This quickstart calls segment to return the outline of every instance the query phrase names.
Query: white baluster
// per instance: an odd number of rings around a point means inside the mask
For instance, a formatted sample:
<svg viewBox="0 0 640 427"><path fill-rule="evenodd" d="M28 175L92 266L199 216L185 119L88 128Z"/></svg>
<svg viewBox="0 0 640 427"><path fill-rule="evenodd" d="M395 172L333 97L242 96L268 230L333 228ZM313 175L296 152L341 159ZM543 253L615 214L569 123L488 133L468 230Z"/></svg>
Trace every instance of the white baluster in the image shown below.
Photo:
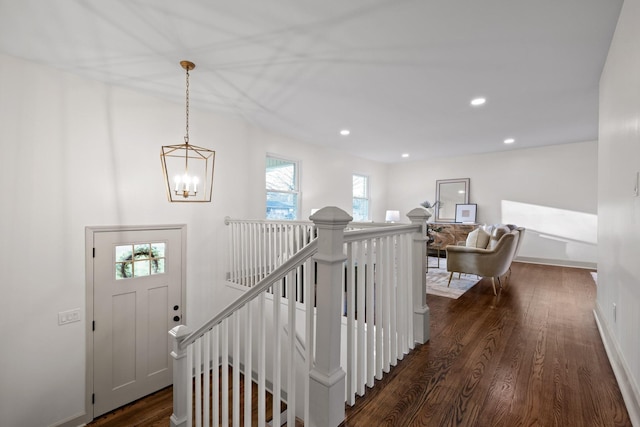
<svg viewBox="0 0 640 427"><path fill-rule="evenodd" d="M273 286L273 303L272 307L273 323L273 343L274 347L273 356L273 388L272 413L273 417L272 426L280 426L280 418L281 388L281 371L282 367L281 358L281 333L282 327L281 320L281 297L282 293L281 286L282 281L278 281Z"/></svg>
<svg viewBox="0 0 640 427"><path fill-rule="evenodd" d="M200 338L193 344L194 350L195 360L195 364L194 368L195 374L194 378L195 384L195 414L196 418L195 421L196 427L202 427L202 343Z"/></svg>
<svg viewBox="0 0 640 427"><path fill-rule="evenodd" d="M405 310L407 327L407 331L406 338L407 346L406 350L407 354L415 347L413 324L413 314L414 310L413 297L413 280L412 257L411 255L412 251L412 236L409 234L405 234L406 250L405 251L405 260L407 267L406 271L407 275L406 287L405 291L407 296L407 302Z"/></svg>
<svg viewBox="0 0 640 427"><path fill-rule="evenodd" d="M357 308L356 312L357 316L357 378L358 394L362 397L365 393L366 376L365 373L366 364L365 341L366 328L365 319L365 279L364 242L357 242L357 255L355 269L357 269L356 275L357 279L356 293L357 303Z"/></svg>
<svg viewBox="0 0 640 427"><path fill-rule="evenodd" d="M288 280L291 285L288 287L292 290L287 300L289 333L288 361L289 361L287 392L287 426L295 426L296 406L296 366L295 359L296 337L296 300L294 291L295 287L296 277L301 281L301 270L298 266L293 272L288 275Z"/></svg>
<svg viewBox="0 0 640 427"><path fill-rule="evenodd" d="M212 356L212 389L213 393L212 401L213 405L212 416L212 425L217 427L219 425L220 415L220 406L219 402L220 398L220 360L219 337L220 326L218 325L211 330L212 340L211 338Z"/></svg>
<svg viewBox="0 0 640 427"><path fill-rule="evenodd" d="M394 269L393 246L393 236L387 236L384 240L384 248L383 257L385 266L383 279L384 285L382 301L383 303L383 315L382 326L384 330L383 351L383 366L384 372L388 373L390 370L390 352L391 336L396 334L395 332L391 327L390 317L391 313L390 299L391 293L396 291L393 287L392 274Z"/></svg>
<svg viewBox="0 0 640 427"><path fill-rule="evenodd" d="M229 388L229 355L228 318L222 321L220 325L221 339L221 385L222 391L221 406L222 426L229 426L229 396L228 392Z"/></svg>
<svg viewBox="0 0 640 427"><path fill-rule="evenodd" d="M351 405L355 404L356 381L355 338L355 290L354 285L355 279L353 243L347 243L346 284L346 296L347 300L346 304L347 318L347 365L346 369L347 379L347 403Z"/></svg>
<svg viewBox="0 0 640 427"><path fill-rule="evenodd" d="M384 257L382 251L382 238L375 239L376 254L375 259L375 268L376 266L375 276L372 280L375 291L374 296L375 304L375 338L376 350L375 354L376 364L376 379L382 379L382 371L383 353L382 349L383 339L383 326L382 317L383 313L382 304L383 293L382 288L386 286L384 279L384 270L386 267L384 264Z"/></svg>
<svg viewBox="0 0 640 427"><path fill-rule="evenodd" d="M398 283L399 265L395 264L398 262L398 245L401 243L396 235L394 238L392 250L392 256L394 260L394 266L396 267L392 273L392 280L390 284L391 288L390 299L389 303L390 307L390 329L392 332L390 339L390 361L393 366L397 366L398 346L398 309L397 311L398 304L397 300L398 294Z"/></svg>
<svg viewBox="0 0 640 427"><path fill-rule="evenodd" d="M232 332L232 342L233 346L232 351L232 406L233 410L232 415L232 425L235 427L239 427L240 419L240 373L241 369L240 360L240 331L238 310L231 316Z"/></svg>
<svg viewBox="0 0 640 427"><path fill-rule="evenodd" d="M229 279L234 282L234 268L235 270L233 252L235 248L233 238L234 240L234 224L231 222L227 222L227 226L229 227L228 235L229 259L228 263Z"/></svg>
<svg viewBox="0 0 640 427"><path fill-rule="evenodd" d="M203 365L204 378L203 379L203 415L204 425L208 426L210 417L210 398L211 394L210 390L211 366L212 366L211 359L210 344L211 330L202 336Z"/></svg>
<svg viewBox="0 0 640 427"><path fill-rule="evenodd" d="M407 303L406 286L407 276L406 272L408 267L406 263L405 254L405 240L403 235L399 236L398 254L400 263L400 267L398 277L398 329L399 333L398 346L398 359L402 360L404 357L406 345L406 334L407 330L406 319L406 307Z"/></svg>
<svg viewBox="0 0 640 427"><path fill-rule="evenodd" d="M251 425L252 393L252 314L251 303L249 303L243 310L245 322L244 335L245 339L244 344L244 412L245 426L250 427ZM263 321L263 318L258 321Z"/></svg>
<svg viewBox="0 0 640 427"><path fill-rule="evenodd" d="M367 387L373 387L374 383L375 367L375 346L375 341L374 300L375 295L374 286L374 279L373 256L374 249L373 242L370 238L366 243L367 256L366 267L366 304L365 313L367 332Z"/></svg>
<svg viewBox="0 0 640 427"><path fill-rule="evenodd" d="M193 424L193 392L192 394L193 386L193 367L194 348L193 344L187 347L187 371L189 380L188 383L188 387L185 392L187 396L187 426L191 427Z"/></svg>
<svg viewBox="0 0 640 427"><path fill-rule="evenodd" d="M258 326L258 373L258 426L264 426L266 422L265 418L266 410L266 398L265 394L266 390L265 384L266 368L265 364L266 356L265 345L266 347L266 322L262 320L265 315L265 294L263 291L258 298L258 310L257 315L260 320Z"/></svg>

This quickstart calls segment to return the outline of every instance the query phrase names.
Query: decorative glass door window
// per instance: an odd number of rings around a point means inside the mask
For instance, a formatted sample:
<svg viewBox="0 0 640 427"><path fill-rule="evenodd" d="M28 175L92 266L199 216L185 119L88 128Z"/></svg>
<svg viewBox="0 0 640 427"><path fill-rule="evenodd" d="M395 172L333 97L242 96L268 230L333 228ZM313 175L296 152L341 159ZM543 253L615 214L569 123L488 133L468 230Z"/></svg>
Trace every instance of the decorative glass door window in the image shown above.
<svg viewBox="0 0 640 427"><path fill-rule="evenodd" d="M115 279L117 280L147 276L157 274L163 274L165 271L165 243L144 243L142 244L136 244L120 245L115 247Z"/></svg>

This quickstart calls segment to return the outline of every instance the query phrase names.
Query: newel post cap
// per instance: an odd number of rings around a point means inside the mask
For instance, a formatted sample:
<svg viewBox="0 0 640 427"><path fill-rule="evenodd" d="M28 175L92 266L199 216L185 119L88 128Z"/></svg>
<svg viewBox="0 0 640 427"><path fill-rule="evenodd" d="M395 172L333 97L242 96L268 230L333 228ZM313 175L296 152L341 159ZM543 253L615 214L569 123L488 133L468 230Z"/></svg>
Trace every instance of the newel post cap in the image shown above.
<svg viewBox="0 0 640 427"><path fill-rule="evenodd" d="M431 213L427 209L423 207L417 207L408 212L406 216L410 219L412 223L424 223L431 217Z"/></svg>
<svg viewBox="0 0 640 427"><path fill-rule="evenodd" d="M328 206L319 210L308 218L317 225L341 225L345 226L354 219L351 216L343 210L334 206Z"/></svg>
<svg viewBox="0 0 640 427"><path fill-rule="evenodd" d="M184 337L188 335L192 332L188 326L184 325L178 325L173 328L169 331L169 335L174 338L177 339Z"/></svg>

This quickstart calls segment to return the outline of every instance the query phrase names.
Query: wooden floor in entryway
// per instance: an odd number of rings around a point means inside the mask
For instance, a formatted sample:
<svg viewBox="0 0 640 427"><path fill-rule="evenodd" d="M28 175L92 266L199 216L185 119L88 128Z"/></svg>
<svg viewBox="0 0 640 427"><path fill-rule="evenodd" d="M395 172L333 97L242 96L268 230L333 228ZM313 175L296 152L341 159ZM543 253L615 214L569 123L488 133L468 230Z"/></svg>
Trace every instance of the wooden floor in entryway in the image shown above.
<svg viewBox="0 0 640 427"><path fill-rule="evenodd" d="M87 425L93 427L153 427L160 426L165 427L169 426L169 421L172 411L173 387L170 386L153 394L102 416ZM240 410L239 415L240 425L244 425L244 376L240 374L239 390L240 402ZM265 419L269 422L272 418L272 411L273 397L268 391L265 395ZM251 425L258 425L258 410L256 404L251 410ZM252 402L258 402L258 385L252 382ZM231 400L233 394L233 386L231 380L233 373L229 366L229 382L228 393ZM280 414L286 410L286 404L281 401ZM229 417L234 412L230 403L229 408ZM213 425L210 417L207 425ZM192 418L195 420L195 406ZM211 375L209 379L211 385Z"/></svg>
<svg viewBox="0 0 640 427"><path fill-rule="evenodd" d="M92 427L151 427L168 427L170 417L173 411L172 399L173 387L170 386L151 395L137 401L124 406L102 416L98 418L86 425Z"/></svg>
<svg viewBox="0 0 640 427"><path fill-rule="evenodd" d="M342 425L346 427L395 426L472 426L556 426L561 427L632 426L594 321L595 285L588 270L518 263L514 263L509 287L494 297L489 279L483 280L457 300L428 295L427 299L431 312L431 341L419 346L352 406L347 408L347 418ZM171 387L97 419L89 425L93 427L168 426L171 413Z"/></svg>

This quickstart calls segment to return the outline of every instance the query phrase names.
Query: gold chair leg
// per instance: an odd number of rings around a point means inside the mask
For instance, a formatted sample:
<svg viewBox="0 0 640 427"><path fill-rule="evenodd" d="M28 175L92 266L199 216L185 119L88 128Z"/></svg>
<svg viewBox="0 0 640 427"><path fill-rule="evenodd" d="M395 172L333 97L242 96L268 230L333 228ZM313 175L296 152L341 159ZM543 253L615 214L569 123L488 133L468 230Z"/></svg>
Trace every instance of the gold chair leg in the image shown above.
<svg viewBox="0 0 640 427"><path fill-rule="evenodd" d="M454 272L451 272L449 278L447 286L448 288L450 284L453 276Z"/></svg>
<svg viewBox="0 0 640 427"><path fill-rule="evenodd" d="M492 277L492 283L494 295L498 296L497 295L497 293L495 283L495 277Z"/></svg>

